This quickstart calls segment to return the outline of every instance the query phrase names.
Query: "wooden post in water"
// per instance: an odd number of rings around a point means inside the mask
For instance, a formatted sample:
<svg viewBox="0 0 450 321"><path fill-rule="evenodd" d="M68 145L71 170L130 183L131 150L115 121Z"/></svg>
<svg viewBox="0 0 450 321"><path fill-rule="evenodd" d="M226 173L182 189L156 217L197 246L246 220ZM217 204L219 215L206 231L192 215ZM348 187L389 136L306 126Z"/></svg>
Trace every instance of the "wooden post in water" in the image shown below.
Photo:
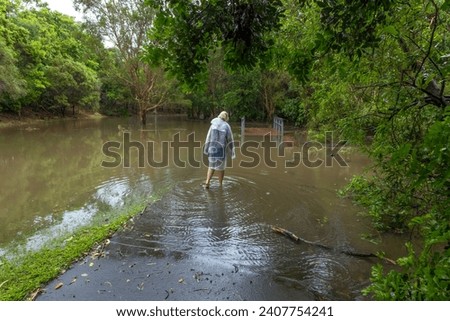
<svg viewBox="0 0 450 321"><path fill-rule="evenodd" d="M245 138L245 116L241 117L241 145L244 142Z"/></svg>

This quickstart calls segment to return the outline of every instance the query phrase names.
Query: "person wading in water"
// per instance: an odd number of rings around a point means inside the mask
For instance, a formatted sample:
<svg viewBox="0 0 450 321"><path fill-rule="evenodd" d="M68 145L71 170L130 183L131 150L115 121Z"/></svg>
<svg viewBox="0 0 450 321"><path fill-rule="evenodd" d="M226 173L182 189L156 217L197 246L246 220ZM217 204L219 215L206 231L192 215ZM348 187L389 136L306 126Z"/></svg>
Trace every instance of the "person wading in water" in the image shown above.
<svg viewBox="0 0 450 321"><path fill-rule="evenodd" d="M206 188L210 188L210 181L216 170L218 173L219 185L222 186L227 160L228 153L231 153L231 158L235 159L235 151L232 131L230 126L228 123L229 119L228 112L222 111L217 118L214 118L211 123L206 139L204 149L204 154L208 155L208 161L209 163L206 180L203 186Z"/></svg>

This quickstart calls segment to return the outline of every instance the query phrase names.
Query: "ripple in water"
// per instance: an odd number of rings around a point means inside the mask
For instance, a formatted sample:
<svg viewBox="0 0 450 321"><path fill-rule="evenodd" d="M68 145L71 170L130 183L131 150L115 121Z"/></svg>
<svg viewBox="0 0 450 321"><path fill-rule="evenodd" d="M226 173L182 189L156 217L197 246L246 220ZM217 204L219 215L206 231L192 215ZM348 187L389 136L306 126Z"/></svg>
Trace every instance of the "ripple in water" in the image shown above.
<svg viewBox="0 0 450 321"><path fill-rule="evenodd" d="M267 231L267 225L259 222L257 218L258 214L253 211L254 206L247 195L254 195L258 200L258 193L263 203L267 201L257 188L257 184L243 178L231 178L226 180L226 184L222 187L212 185L210 189L205 189L201 186L202 180L196 179L181 182L160 201L153 205L149 209L151 217L152 230L157 231L155 237L159 238L161 243L165 244L167 250L174 250L174 244L183 244L191 256L230 262L238 261L240 265L255 266L270 258L268 243L263 236Z"/></svg>
<svg viewBox="0 0 450 321"><path fill-rule="evenodd" d="M331 253L308 253L304 252L298 255L299 260L294 263L285 261L276 272L275 280L288 286L293 287L300 287L308 289L312 294L313 292L318 300L329 300L338 297L351 299L351 293L342 293L342 289L348 288L348 284L353 282L351 279L351 272L349 267L341 262L338 258Z"/></svg>
<svg viewBox="0 0 450 321"><path fill-rule="evenodd" d="M107 204L112 207L120 207L124 205L124 200L131 192L131 187L127 178L121 177L123 178L113 178L109 180L104 182L98 186L94 197L99 201Z"/></svg>
<svg viewBox="0 0 450 321"><path fill-rule="evenodd" d="M278 184L271 185L243 177L226 177L223 187L219 187L216 180L208 190L202 187L203 179L192 179L180 182L159 201L148 208L148 215L144 215L145 223L135 225L145 233L152 232L152 240L144 245L152 249L152 241L157 249L162 249L166 254L183 252L183 255L202 261L226 263L274 276L275 281L285 283L290 287L307 289L321 298L345 297L345 294L333 295L338 289L349 289L348 283L354 283L349 276L355 274L355 269L348 266L354 261L336 251L324 249L313 245L295 243L285 237L273 232L270 226L279 224L309 241L316 242L335 248L339 248L348 241L339 216L341 208L329 202L331 192L326 191L319 194L317 189L299 185L284 189L279 188Z"/></svg>

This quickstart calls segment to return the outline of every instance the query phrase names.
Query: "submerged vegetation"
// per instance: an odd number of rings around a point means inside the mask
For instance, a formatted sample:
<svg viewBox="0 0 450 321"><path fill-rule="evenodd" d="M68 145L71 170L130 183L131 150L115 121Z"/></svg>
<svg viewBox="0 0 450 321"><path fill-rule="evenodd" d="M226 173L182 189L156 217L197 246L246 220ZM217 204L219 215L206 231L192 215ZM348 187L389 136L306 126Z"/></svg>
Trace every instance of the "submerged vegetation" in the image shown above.
<svg viewBox="0 0 450 321"><path fill-rule="evenodd" d="M356 177L343 193L365 207L376 228L386 233L409 233L420 240L413 245L407 242L408 255L398 259L398 269L385 272L381 266L373 267L371 284L364 293L380 300L447 300L450 296L450 92L447 83L450 73L450 0L377 1L277 0L192 1L188 0L74 1L89 18L82 23L48 9L43 1L0 0L0 112L20 114L30 111L65 115L80 109L112 114L138 114L144 126L147 112L157 108L175 108L195 118L208 118L226 108L234 121L245 115L248 119L268 121L276 114L294 124L304 126L311 130L332 130L368 154L374 162L369 174ZM123 221L97 229L94 238L82 232L77 236L83 241L67 242L64 250L57 247L26 258L18 268L6 259L0 262L0 299L24 299L27 293L58 273L67 261L74 259L117 228ZM30 266L43 260L52 262L53 266L30 278ZM113 46L105 46L104 35Z"/></svg>
<svg viewBox="0 0 450 321"><path fill-rule="evenodd" d="M145 207L145 205L134 205L127 209L115 219L106 224L81 228L80 230L62 239L57 239L53 240L52 245L35 252L29 252L24 255L19 255L11 259L0 259L0 300L26 300L33 292L37 291L48 282L57 277L75 261L87 255L94 247L99 246L115 232L119 229L132 217L141 212Z"/></svg>
<svg viewBox="0 0 450 321"><path fill-rule="evenodd" d="M109 237L122 228L126 227L129 220L143 212L149 204L158 200L169 188L165 187L156 192L147 199L134 201L120 209L106 209L97 215L97 219L88 226L81 227L73 233L61 235L53 239L50 243L35 251L20 251L20 246L10 249L11 253L0 259L0 300L24 300L31 299L41 291L41 287L61 274L76 261L88 255L96 257L104 255L103 250L108 241Z"/></svg>

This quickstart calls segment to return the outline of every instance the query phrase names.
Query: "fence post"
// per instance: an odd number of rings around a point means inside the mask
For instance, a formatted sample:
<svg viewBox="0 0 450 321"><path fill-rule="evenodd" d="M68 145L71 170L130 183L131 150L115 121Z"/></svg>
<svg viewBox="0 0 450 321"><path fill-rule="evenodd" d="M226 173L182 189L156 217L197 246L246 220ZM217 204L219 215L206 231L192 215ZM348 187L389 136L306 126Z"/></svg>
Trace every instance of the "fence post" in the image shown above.
<svg viewBox="0 0 450 321"><path fill-rule="evenodd" d="M277 136L277 140L278 144L281 144L283 142L284 138L284 121L282 118L278 117L275 116L273 120L273 127L276 131Z"/></svg>
<svg viewBox="0 0 450 321"><path fill-rule="evenodd" d="M242 117L241 118L241 143L243 143L245 138L245 124L246 126L245 120L245 116L244 116Z"/></svg>

